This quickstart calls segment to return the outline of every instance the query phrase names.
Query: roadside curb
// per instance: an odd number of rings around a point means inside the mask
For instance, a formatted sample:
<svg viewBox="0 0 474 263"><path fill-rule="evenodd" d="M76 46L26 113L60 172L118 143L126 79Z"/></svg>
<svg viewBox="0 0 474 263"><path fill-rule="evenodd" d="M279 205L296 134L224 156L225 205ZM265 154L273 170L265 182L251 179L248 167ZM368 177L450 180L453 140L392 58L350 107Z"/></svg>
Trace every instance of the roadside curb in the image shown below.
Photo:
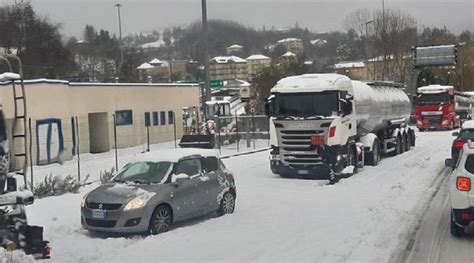
<svg viewBox="0 0 474 263"><path fill-rule="evenodd" d="M222 156L221 155L221 159L226 159L230 158L235 157L246 155L262 152L270 150L270 147L265 148L256 150L249 151L233 154Z"/></svg>

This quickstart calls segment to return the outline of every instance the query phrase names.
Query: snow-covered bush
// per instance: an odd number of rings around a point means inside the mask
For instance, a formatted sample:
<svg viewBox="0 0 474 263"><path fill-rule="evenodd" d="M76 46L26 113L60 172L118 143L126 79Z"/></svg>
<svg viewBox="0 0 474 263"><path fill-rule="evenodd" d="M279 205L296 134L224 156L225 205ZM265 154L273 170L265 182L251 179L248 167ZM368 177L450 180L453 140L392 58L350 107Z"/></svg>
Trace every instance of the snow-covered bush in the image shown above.
<svg viewBox="0 0 474 263"><path fill-rule="evenodd" d="M43 182L41 182L35 186L33 192L36 197L40 198L55 195L61 195L65 193L77 193L80 187L84 185L87 181L90 175L87 175L82 185L74 176L70 175L64 177L60 176L54 176L50 175L45 177Z"/></svg>
<svg viewBox="0 0 474 263"><path fill-rule="evenodd" d="M110 182L110 181L113 177L115 172L115 168L113 167L112 166L111 170L107 170L103 171L100 172L100 178L101 184L104 184Z"/></svg>

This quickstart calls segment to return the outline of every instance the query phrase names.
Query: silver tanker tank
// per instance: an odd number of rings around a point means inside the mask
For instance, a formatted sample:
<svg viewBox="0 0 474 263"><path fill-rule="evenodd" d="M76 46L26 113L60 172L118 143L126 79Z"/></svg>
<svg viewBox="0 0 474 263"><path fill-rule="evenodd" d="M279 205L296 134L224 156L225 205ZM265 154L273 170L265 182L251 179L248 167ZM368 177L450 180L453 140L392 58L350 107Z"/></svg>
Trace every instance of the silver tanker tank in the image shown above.
<svg viewBox="0 0 474 263"><path fill-rule="evenodd" d="M388 121L391 122L402 120L407 121L410 115L411 105L408 95L400 88L374 85L369 85L366 83L358 81L352 81L355 109L356 113L357 125L359 133L365 133L374 132L379 127Z"/></svg>

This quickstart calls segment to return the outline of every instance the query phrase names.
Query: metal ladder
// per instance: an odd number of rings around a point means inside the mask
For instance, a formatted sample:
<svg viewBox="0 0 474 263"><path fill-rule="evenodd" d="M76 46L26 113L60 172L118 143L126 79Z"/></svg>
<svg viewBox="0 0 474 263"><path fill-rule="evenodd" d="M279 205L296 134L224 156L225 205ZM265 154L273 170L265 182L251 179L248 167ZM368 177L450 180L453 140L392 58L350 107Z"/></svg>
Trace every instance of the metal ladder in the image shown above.
<svg viewBox="0 0 474 263"><path fill-rule="evenodd" d="M3 59L7 64L11 72L13 72L13 68L9 59L15 61L17 65L20 78L20 85L17 85L16 81L12 80L13 95L14 101L14 117L12 125L12 140L11 147L14 153L13 158L10 162L12 164L16 174L23 176L25 188L28 189L27 177L28 159L27 123L27 113L26 96L23 78L23 73L21 60L16 55L5 55ZM33 178L31 178L31 190L33 190ZM17 145L22 145L21 150L16 148ZM18 162L22 167L17 167Z"/></svg>

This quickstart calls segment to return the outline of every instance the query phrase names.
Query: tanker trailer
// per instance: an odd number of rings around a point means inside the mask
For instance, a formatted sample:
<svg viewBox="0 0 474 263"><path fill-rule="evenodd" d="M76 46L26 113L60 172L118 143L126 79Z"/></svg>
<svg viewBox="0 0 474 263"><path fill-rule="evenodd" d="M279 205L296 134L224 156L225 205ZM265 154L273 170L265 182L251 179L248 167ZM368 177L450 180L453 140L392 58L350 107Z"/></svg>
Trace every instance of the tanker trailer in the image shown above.
<svg viewBox="0 0 474 263"><path fill-rule="evenodd" d="M376 82L368 83L354 81L343 75L335 74L307 74L281 79L272 89L266 104L266 111L270 118L270 141L271 145L270 162L272 172L283 177L290 177L324 179L335 179L355 173L365 164L376 166L380 161L382 155L398 155L408 150L415 145L415 132L407 125L411 107L409 99L400 86L393 83Z"/></svg>

